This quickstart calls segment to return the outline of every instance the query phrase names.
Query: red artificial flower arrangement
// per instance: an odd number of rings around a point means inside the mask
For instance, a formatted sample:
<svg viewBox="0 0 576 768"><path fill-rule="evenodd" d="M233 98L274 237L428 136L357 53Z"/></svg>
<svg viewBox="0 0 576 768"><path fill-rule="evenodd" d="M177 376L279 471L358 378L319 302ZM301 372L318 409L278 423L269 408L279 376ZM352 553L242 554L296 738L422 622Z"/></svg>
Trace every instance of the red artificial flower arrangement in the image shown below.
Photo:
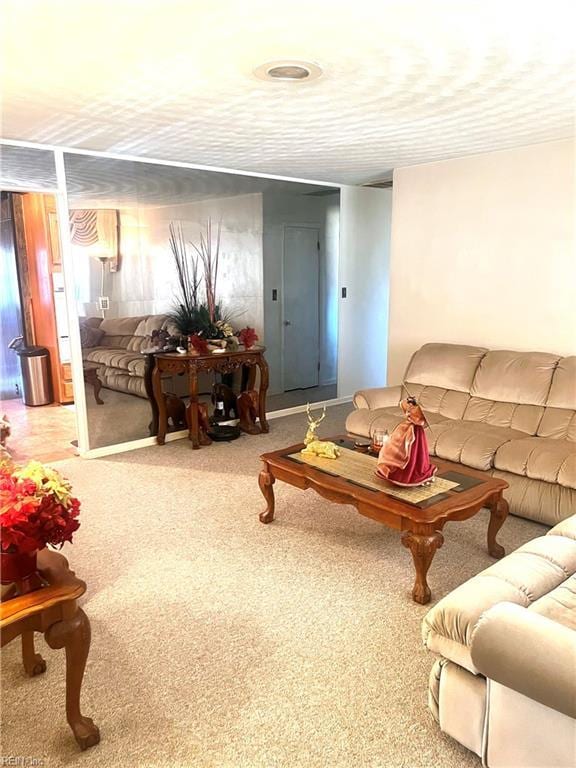
<svg viewBox="0 0 576 768"><path fill-rule="evenodd" d="M30 461L24 468L7 462L0 463L0 521L1 549L2 553L31 554L47 546L60 547L67 541L71 542L73 534L80 526L78 519L80 508L80 501L72 496L70 484L58 472L35 461Z"/></svg>
<svg viewBox="0 0 576 768"><path fill-rule="evenodd" d="M238 333L238 339L240 344L244 345L247 349L253 346L254 344L259 338L254 329L250 327L246 327Z"/></svg>
<svg viewBox="0 0 576 768"><path fill-rule="evenodd" d="M197 334L193 334L188 337L189 342L192 347L194 351L200 354L208 354L209 350L208 346L208 342L204 338Z"/></svg>

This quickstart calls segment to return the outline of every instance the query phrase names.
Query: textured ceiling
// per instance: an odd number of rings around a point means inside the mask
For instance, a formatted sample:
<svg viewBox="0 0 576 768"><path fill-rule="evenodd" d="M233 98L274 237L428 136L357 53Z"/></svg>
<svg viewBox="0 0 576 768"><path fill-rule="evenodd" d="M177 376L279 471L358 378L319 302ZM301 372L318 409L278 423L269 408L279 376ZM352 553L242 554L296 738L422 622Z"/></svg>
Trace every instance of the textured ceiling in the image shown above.
<svg viewBox="0 0 576 768"><path fill-rule="evenodd" d="M394 167L569 137L573 134L576 61L575 55L576 3L562 0L450 0L295 0L280 4L259 0L214 0L210 2L163 0L104 0L72 3L68 0L3 0L1 9L2 91L2 137L336 182L361 183L386 177ZM321 64L325 76L310 83L259 82L251 71L263 62L283 58L307 59Z"/></svg>

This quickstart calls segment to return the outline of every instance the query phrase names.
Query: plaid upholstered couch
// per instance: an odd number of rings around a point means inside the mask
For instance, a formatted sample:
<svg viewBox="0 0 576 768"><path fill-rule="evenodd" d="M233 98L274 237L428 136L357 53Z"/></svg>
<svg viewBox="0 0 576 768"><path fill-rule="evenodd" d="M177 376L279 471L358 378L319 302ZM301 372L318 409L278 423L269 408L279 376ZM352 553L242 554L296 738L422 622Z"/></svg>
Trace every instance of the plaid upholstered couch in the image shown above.
<svg viewBox="0 0 576 768"><path fill-rule="evenodd" d="M144 383L144 375L146 359L141 350L151 347L151 332L168 327L169 323L167 315L146 315L146 316L103 319L99 318L86 318L80 323L91 330L81 333L83 358L85 361L99 364L98 375L105 388L147 398ZM169 387L169 391L180 390L177 394L184 393L182 381L176 381Z"/></svg>

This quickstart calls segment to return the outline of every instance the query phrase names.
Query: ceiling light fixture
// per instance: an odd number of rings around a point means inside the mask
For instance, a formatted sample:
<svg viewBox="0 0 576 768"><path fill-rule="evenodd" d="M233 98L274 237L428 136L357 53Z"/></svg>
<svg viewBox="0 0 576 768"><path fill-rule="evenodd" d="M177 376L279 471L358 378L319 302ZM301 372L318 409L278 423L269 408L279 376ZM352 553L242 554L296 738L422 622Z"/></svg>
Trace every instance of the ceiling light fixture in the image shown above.
<svg viewBox="0 0 576 768"><path fill-rule="evenodd" d="M279 60L266 63L258 67L254 71L254 75L261 80L272 81L293 81L300 82L313 80L319 78L322 74L322 69L317 65L309 62L296 60Z"/></svg>

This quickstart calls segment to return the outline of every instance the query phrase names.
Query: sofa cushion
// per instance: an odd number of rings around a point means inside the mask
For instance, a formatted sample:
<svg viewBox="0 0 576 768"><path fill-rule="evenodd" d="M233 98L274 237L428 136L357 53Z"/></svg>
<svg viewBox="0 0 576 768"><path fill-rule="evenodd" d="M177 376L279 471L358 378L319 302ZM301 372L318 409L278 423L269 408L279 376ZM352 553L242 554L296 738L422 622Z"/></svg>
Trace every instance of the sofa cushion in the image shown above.
<svg viewBox="0 0 576 768"><path fill-rule="evenodd" d="M535 436L544 412L544 406L539 406L489 400L471 396L467 404L463 417L466 421L482 422L501 427L515 429Z"/></svg>
<svg viewBox="0 0 576 768"><path fill-rule="evenodd" d="M127 349L136 329L143 317L126 317L124 318L105 318L100 324L99 328L104 331L104 336L102 340L101 346L118 349L120 348Z"/></svg>
<svg viewBox="0 0 576 768"><path fill-rule="evenodd" d="M530 610L546 617L573 630L576 630L576 574L567 579L554 589L537 600L530 606Z"/></svg>
<svg viewBox="0 0 576 768"><path fill-rule="evenodd" d="M469 392L474 376L479 364L486 352L485 348L471 346L451 344L430 343L424 345L413 355L405 375L405 382L464 392Z"/></svg>
<svg viewBox="0 0 576 768"><path fill-rule="evenodd" d="M576 443L565 440L558 440L535 437L513 440L499 447L494 458L494 465L497 469L552 483L556 483L576 490Z"/></svg>
<svg viewBox="0 0 576 768"><path fill-rule="evenodd" d="M151 336L153 331L163 329L167 324L167 315L151 315L141 320L138 324L130 341L127 346L127 350L139 352L150 345Z"/></svg>
<svg viewBox="0 0 576 768"><path fill-rule="evenodd" d="M576 443L576 411L572 410L553 407L546 407L542 419L538 428L537 435L540 437L558 439L567 439Z"/></svg>
<svg viewBox="0 0 576 768"><path fill-rule="evenodd" d="M99 346L105 334L103 330L97 327L84 323L81 320L79 327L81 347L84 348L91 348Z"/></svg>
<svg viewBox="0 0 576 768"><path fill-rule="evenodd" d="M145 368L145 357L139 353L135 352L129 352L125 349L114 349L101 347L87 350L83 357L88 361L100 364L111 369L117 369L130 375L143 377Z"/></svg>
<svg viewBox="0 0 576 768"><path fill-rule="evenodd" d="M352 434L370 438L372 430L377 428L386 429L390 433L400 422L404 421L405 415L399 406L392 406L391 407L372 409L358 409L351 412L346 419L346 430ZM430 424L443 423L446 419L439 414L423 411Z"/></svg>
<svg viewBox="0 0 576 768"><path fill-rule="evenodd" d="M481 361L470 390L471 396L493 401L544 406L548 398L555 369L560 359L558 355L546 353L497 350L488 352Z"/></svg>
<svg viewBox="0 0 576 768"><path fill-rule="evenodd" d="M532 540L457 588L437 603L425 616L422 627L424 643L431 650L459 664L473 673L477 672L470 655L470 646L475 629L481 615L492 606L505 601L528 607L572 577L576 571L576 541L563 536L544 536Z"/></svg>
<svg viewBox="0 0 576 768"><path fill-rule="evenodd" d="M526 435L520 431L498 427L480 422L473 422L458 420L447 420L437 426L433 426L429 438L430 451L441 458L485 471L491 469L494 465L494 457L499 447L512 440L522 438Z"/></svg>
<svg viewBox="0 0 576 768"><path fill-rule="evenodd" d="M576 411L576 356L571 356L560 359L554 373L546 405L550 407L573 410L571 411Z"/></svg>
<svg viewBox="0 0 576 768"><path fill-rule="evenodd" d="M468 393L434 386L425 386L420 384L410 383L405 383L402 388L402 398L412 395L417 399L423 410L432 413L437 413L449 419L461 419L466 409L470 396Z"/></svg>

